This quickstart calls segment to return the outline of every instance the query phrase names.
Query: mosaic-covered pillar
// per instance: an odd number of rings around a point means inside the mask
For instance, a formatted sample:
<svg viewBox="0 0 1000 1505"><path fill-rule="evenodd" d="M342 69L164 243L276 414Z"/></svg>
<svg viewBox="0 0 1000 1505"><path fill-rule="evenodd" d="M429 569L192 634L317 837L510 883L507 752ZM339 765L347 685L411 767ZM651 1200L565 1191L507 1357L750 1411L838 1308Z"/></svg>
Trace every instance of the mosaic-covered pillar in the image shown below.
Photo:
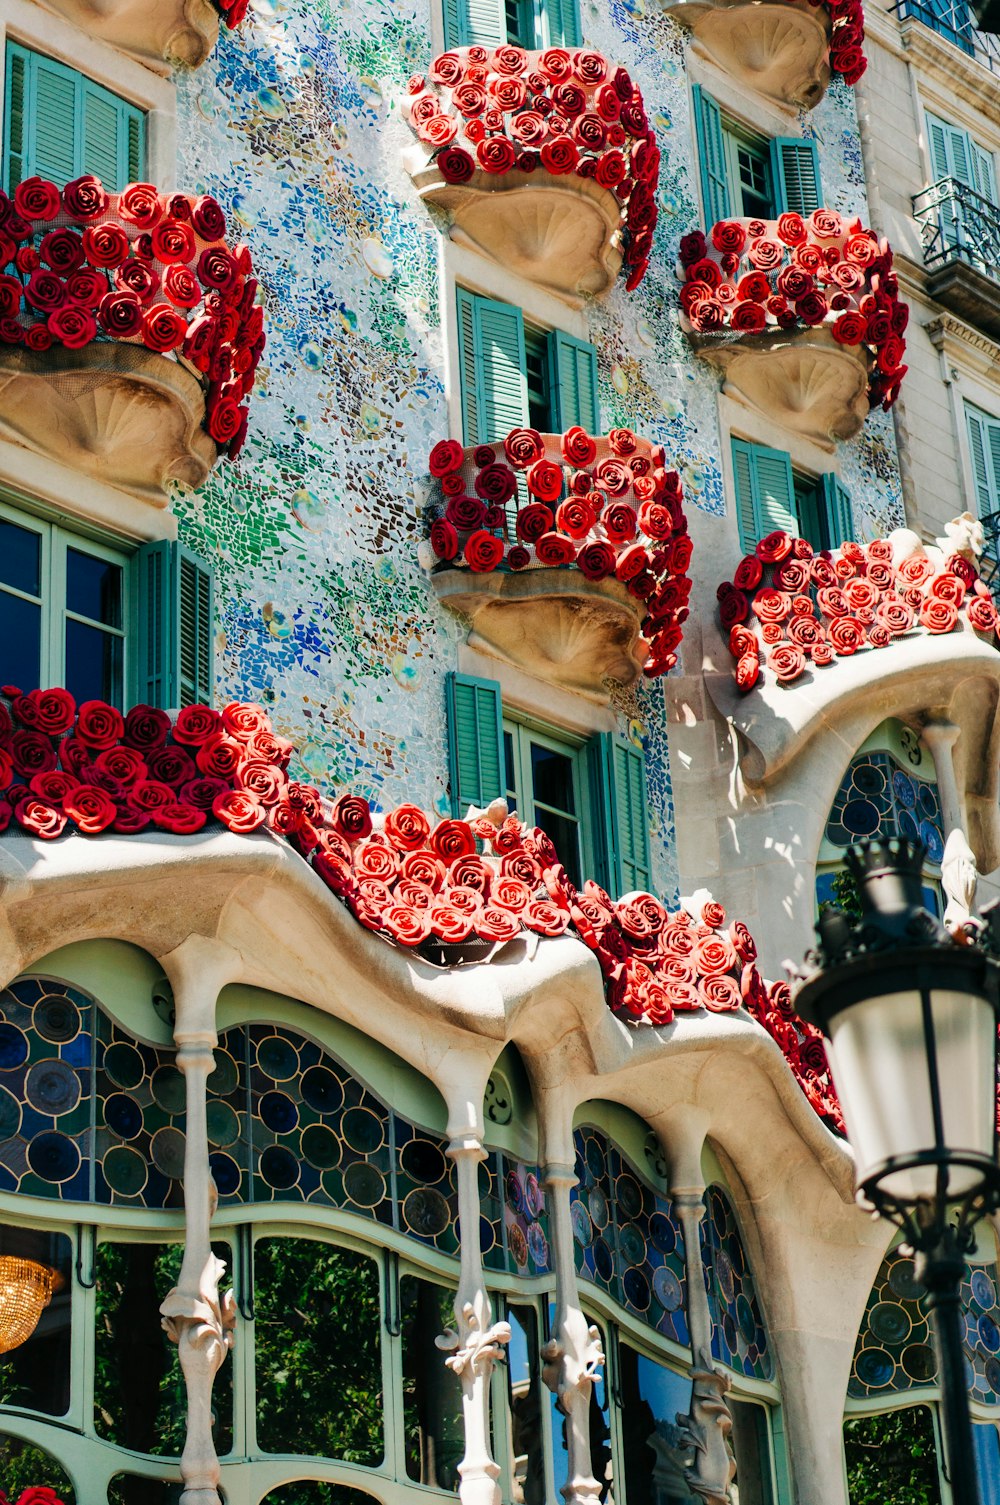
<svg viewBox="0 0 1000 1505"><path fill-rule="evenodd" d="M489 1422L489 1393L493 1366L512 1336L509 1323L493 1321L480 1250L480 1208L478 1170L487 1155L483 1142L482 1105L490 1063L457 1059L459 1052L450 1052L448 1065L457 1080L452 1092L443 1084L449 1112L447 1155L455 1162L460 1246L460 1278L454 1306L457 1327L436 1339L438 1347L448 1354L445 1362L459 1378L462 1388L465 1452L459 1468L459 1497L464 1505L499 1505L501 1497L499 1482L500 1469L491 1452Z"/></svg>
<svg viewBox="0 0 1000 1505"><path fill-rule="evenodd" d="M193 935L161 961L174 992L177 1064L186 1082L186 1128L184 1172L185 1246L178 1284L167 1295L160 1308L164 1329L177 1345L187 1393L186 1435L180 1465L184 1485L180 1505L221 1505L218 1490L220 1468L213 1438L212 1388L217 1373L233 1343L236 1309L231 1290L220 1295L219 1282L226 1266L212 1254L210 1224L218 1198L210 1172L206 1106L207 1080L214 1067L216 1003L220 989L239 975L239 957L228 948Z"/></svg>
<svg viewBox="0 0 1000 1505"><path fill-rule="evenodd" d="M593 1474L590 1423L591 1395L605 1358L598 1329L590 1323L580 1306L576 1275L570 1195L577 1183L571 1131L566 1134L565 1158L546 1158L544 1177L557 1284L555 1321L551 1340L542 1348L544 1382L556 1397L558 1407L566 1419L567 1479L562 1491L567 1505L591 1505L600 1498L601 1486Z"/></svg>

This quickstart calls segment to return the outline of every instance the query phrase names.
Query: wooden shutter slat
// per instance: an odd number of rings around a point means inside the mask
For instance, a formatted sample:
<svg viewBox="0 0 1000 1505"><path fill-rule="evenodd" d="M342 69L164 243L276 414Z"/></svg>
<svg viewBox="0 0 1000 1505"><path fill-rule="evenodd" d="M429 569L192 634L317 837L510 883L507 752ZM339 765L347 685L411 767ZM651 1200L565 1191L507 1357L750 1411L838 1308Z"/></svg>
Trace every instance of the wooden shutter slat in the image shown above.
<svg viewBox="0 0 1000 1505"><path fill-rule="evenodd" d="M214 691L214 595L211 571L205 563L177 542L159 541L143 545L138 552L133 620L138 662L136 686L139 701L172 710L198 701L211 703Z"/></svg>
<svg viewBox="0 0 1000 1505"><path fill-rule="evenodd" d="M986 425L988 421L987 416L967 406L966 416L973 476L980 518L984 518L998 508L990 466L989 452L990 448Z"/></svg>
<svg viewBox="0 0 1000 1505"><path fill-rule="evenodd" d="M834 548L855 538L855 533L852 504L850 494L835 473L827 473L822 476L823 495L826 508L826 519L829 538L829 547Z"/></svg>
<svg viewBox="0 0 1000 1505"><path fill-rule="evenodd" d="M634 744L610 733L603 733L592 741L590 758L593 798L599 826L595 843L599 880L615 898L635 889L648 890L651 886L648 802L646 787L644 754Z"/></svg>
<svg viewBox="0 0 1000 1505"><path fill-rule="evenodd" d="M479 411L480 438L484 441L501 439L512 429L528 424L528 405L523 320L520 308L476 296L474 303L477 331L480 404Z"/></svg>
<svg viewBox="0 0 1000 1505"><path fill-rule="evenodd" d="M728 219L730 212L730 199L720 110L715 100L698 85L692 88L695 128L706 230L720 220Z"/></svg>
<svg viewBox="0 0 1000 1505"><path fill-rule="evenodd" d="M28 60L24 50L8 43L6 59L6 80L5 93L3 182L10 195L27 174L24 169L26 148L25 137L26 122L30 108Z"/></svg>
<svg viewBox="0 0 1000 1505"><path fill-rule="evenodd" d="M499 682L453 672L448 673L446 684L450 785L452 810L455 817L463 817L470 806L484 808L494 799L504 794L505 786L501 693Z"/></svg>
<svg viewBox="0 0 1000 1505"><path fill-rule="evenodd" d="M788 453L759 446L751 446L756 486L758 513L762 537L773 531L798 532L794 492L794 482Z"/></svg>
<svg viewBox="0 0 1000 1505"><path fill-rule="evenodd" d="M200 702L211 702L214 690L214 637L212 576L205 564L184 547L178 547L178 594L177 651L179 667L178 680L180 689L179 704L184 705Z"/></svg>
<svg viewBox="0 0 1000 1505"><path fill-rule="evenodd" d="M822 205L818 154L815 140L800 138L775 138L770 144L776 213L794 212L806 217Z"/></svg>
<svg viewBox="0 0 1000 1505"><path fill-rule="evenodd" d="M732 445L736 510L740 545L744 554L752 553L762 534L754 497L755 493L752 453L753 446L741 439L733 438Z"/></svg>
<svg viewBox="0 0 1000 1505"><path fill-rule="evenodd" d="M553 430L562 433L577 424L590 434L601 433L597 380L597 361L595 348L587 342L578 340L558 330L553 330L548 337L549 377Z"/></svg>
<svg viewBox="0 0 1000 1505"><path fill-rule="evenodd" d="M28 53L32 75L31 113L26 122L27 150L24 176L37 175L55 182L59 187L79 175L82 152L79 133L80 75L34 53Z"/></svg>
<svg viewBox="0 0 1000 1505"><path fill-rule="evenodd" d="M544 13L548 35L540 40L546 46L558 46L572 48L582 46L582 37L577 0L544 0Z"/></svg>

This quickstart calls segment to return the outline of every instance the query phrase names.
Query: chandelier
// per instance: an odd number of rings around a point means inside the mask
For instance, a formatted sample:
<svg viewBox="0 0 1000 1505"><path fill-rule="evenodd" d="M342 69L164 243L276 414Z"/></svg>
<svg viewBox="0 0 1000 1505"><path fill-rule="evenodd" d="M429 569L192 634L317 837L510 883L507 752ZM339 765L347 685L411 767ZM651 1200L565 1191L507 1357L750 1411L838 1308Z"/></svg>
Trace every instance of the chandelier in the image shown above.
<svg viewBox="0 0 1000 1505"><path fill-rule="evenodd" d="M53 1293L63 1282L58 1272L35 1261L17 1256L0 1256L0 1354L4 1354L24 1343L34 1332L42 1312L49 1302Z"/></svg>

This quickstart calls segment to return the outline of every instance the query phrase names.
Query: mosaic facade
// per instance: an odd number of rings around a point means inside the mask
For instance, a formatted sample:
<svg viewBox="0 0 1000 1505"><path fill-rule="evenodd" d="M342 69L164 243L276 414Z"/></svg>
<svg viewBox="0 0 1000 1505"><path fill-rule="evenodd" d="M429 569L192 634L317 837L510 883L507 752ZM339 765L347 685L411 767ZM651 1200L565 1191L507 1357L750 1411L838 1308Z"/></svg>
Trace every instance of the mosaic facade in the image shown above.
<svg viewBox="0 0 1000 1505"><path fill-rule="evenodd" d="M350 789L386 806L407 797L445 814L444 673L454 667L459 627L432 599L416 559L429 492L425 456L450 429L445 402L436 227L398 162L410 136L398 109L408 76L424 67L433 53L424 10L409 1L363 5L258 0L239 34L225 36L207 66L178 83L179 175L195 189L214 192L252 242L264 292L268 344L255 395L251 440L239 465L218 468L203 492L178 501L181 536L213 562L218 586L220 695L264 700L280 731L297 741L303 773L324 784ZM678 239L698 222L694 154L682 31L651 5L583 6L586 41L627 67L643 93L662 152L658 227L649 274L635 294L618 289L586 313L598 355L603 428L624 424L663 446L683 481L688 506L721 518L724 508L715 377L694 358L679 325L674 269ZM623 726L647 742L655 879L665 897L675 890L672 799L665 735L667 687L653 683L621 703ZM853 95L838 81L802 125L817 140L827 206L868 220ZM858 438L843 447L843 473L866 531L886 531L902 519L891 420L874 414Z"/></svg>

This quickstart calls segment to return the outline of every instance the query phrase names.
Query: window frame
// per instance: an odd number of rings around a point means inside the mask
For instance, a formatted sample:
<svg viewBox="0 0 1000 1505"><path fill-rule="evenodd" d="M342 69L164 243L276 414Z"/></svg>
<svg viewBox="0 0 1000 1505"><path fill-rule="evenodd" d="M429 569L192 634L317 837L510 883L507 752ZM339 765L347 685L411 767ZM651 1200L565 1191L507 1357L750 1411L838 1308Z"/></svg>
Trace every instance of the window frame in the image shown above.
<svg viewBox="0 0 1000 1505"><path fill-rule="evenodd" d="M770 140L723 110L720 114L726 177L729 190L731 214L733 218L755 217L744 213L742 202L743 185L740 172L738 154L741 147L750 152L753 158L763 168L766 192L760 196L768 199L769 213L762 217L772 219L778 217L778 209L770 145ZM734 200L737 193L741 200L738 214Z"/></svg>
<svg viewBox="0 0 1000 1505"><path fill-rule="evenodd" d="M66 686L66 626L70 620L93 626L118 638L122 645L120 710L125 711L131 699L135 669L135 634L131 611L134 551L105 542L88 532L78 531L19 508L0 495L0 519L38 535L42 542L40 571L41 591L39 601L41 614L39 687ZM113 628L70 612L66 598L66 552L71 548L116 565L122 569L121 628ZM9 594L30 602L33 598L5 584L0 587L0 594Z"/></svg>
<svg viewBox="0 0 1000 1505"><path fill-rule="evenodd" d="M533 791L525 796L525 791L531 787L531 746L533 742L546 749L567 756L571 761L571 773L574 799L577 805L578 853L581 875L593 871L595 845L595 816L592 806L588 764L589 739L540 722L503 706L502 713L502 728L504 736L504 769L505 795L510 803L510 793L514 794L514 809L525 824L547 827L545 819L536 819L536 803ZM514 791L506 784L506 736L513 735ZM566 819L574 818L567 812L557 811L552 807L552 812ZM543 816L549 812L549 807L541 805Z"/></svg>

